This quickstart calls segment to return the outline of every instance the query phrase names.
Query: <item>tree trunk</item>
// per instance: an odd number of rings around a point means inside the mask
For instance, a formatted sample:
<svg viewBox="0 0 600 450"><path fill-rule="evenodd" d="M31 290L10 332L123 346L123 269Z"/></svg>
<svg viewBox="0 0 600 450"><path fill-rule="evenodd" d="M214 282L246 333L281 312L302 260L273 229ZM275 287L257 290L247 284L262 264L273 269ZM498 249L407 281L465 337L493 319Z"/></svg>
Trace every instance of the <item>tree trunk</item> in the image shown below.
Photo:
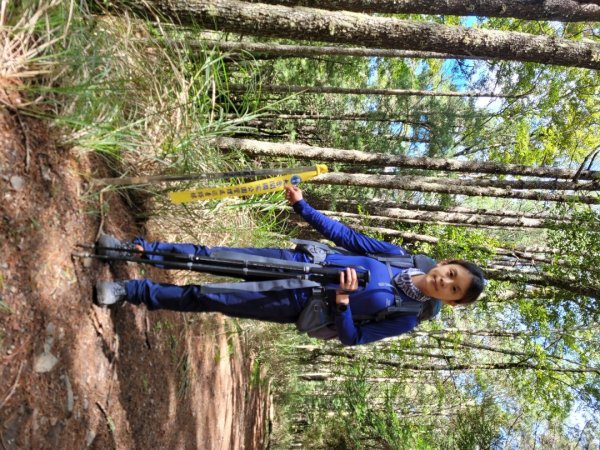
<svg viewBox="0 0 600 450"><path fill-rule="evenodd" d="M430 205L391 201L377 200L372 200L364 202L360 202L355 200L342 200L335 201L335 205L342 206L347 210L356 210L360 207L373 208L400 208L408 210L426 211L478 215L506 217L541 220L547 220L564 223L572 219L567 215L559 215L546 212L527 212L504 210L496 210L485 208L471 208L459 206L452 206L446 207L438 205ZM316 200L313 204L319 209L333 209L331 206L333 202Z"/></svg>
<svg viewBox="0 0 600 450"><path fill-rule="evenodd" d="M301 45L287 45L268 43L258 43L222 41L215 41L214 45L222 51L234 52L247 52L258 55L263 54L268 54L283 57L296 57L298 58L320 56L336 56L369 57L412 58L449 59L485 59L481 57L434 52L399 50L381 49L358 47L309 46ZM194 42L186 41L187 45L193 47L197 45ZM206 47L206 43L201 43L202 50ZM170 41L170 43L178 44L178 41Z"/></svg>
<svg viewBox="0 0 600 450"><path fill-rule="evenodd" d="M425 192L485 197L509 198L528 200L564 202L577 202L587 204L600 204L600 196L594 195L588 195L564 194L552 192L544 192L528 190L516 190L494 187L482 187L472 184L458 185L457 180L452 179L411 176L398 177L394 176L374 175L330 173L320 175L310 183L319 184L354 186L361 186L375 188L404 190L409 191Z"/></svg>
<svg viewBox="0 0 600 450"><path fill-rule="evenodd" d="M408 136L393 134L373 134L374 137L391 141L409 142L418 143L429 143L431 139L427 138L421 138L413 136Z"/></svg>
<svg viewBox="0 0 600 450"><path fill-rule="evenodd" d="M492 216L473 214L453 213L441 211L417 211L398 208L366 208L369 220L381 221L381 223L392 222L423 223L428 223L440 225L448 225L474 227L515 228L555 228L562 224L545 220L535 219ZM353 217L360 218L364 216L348 212L336 212L322 211L326 214L336 214L341 217Z"/></svg>
<svg viewBox="0 0 600 450"><path fill-rule="evenodd" d="M177 24L194 26L198 25L221 31L289 39L310 40L354 45L357 41L368 47L430 51L538 63L600 69L600 45L582 41L571 41L557 37L541 36L524 33L451 26L425 22L373 16L358 13L329 11L307 8L292 8L278 5L254 4L233 0L149 0L145 2L127 2L122 0L113 2L111 6L116 9L123 7L145 17L154 18L157 13Z"/></svg>
<svg viewBox="0 0 600 450"><path fill-rule="evenodd" d="M267 143L255 140L224 138L217 138L212 142L222 149L237 148L250 155L276 156L293 157L299 159L311 159L326 162L348 163L366 165L370 167L394 167L431 170L489 173L499 175L517 175L556 178L574 178L577 172L572 170L549 167L537 167L513 164L505 164L493 162L463 161L449 159L420 157L413 157L322 147L317 147L288 143ZM578 179L583 180L600 180L600 172L583 170Z"/></svg>
<svg viewBox="0 0 600 450"><path fill-rule="evenodd" d="M380 234L394 238L400 238L407 242L423 242L430 243L435 245L439 243L439 238L416 233L378 227L369 227L358 225L354 226L361 231ZM508 248L483 246L477 245L473 248L500 255L504 255L522 259L527 261L529 260L549 264L553 262L551 258L535 253L516 250Z"/></svg>
<svg viewBox="0 0 600 450"><path fill-rule="evenodd" d="M531 20L546 20L570 22L585 21L600 21L600 6L592 4L591 0L586 0L580 3L573 0L447 0L441 1L419 0L331 0L326 2L311 0L260 0L264 3L277 4L291 6L299 6L370 13L401 14L419 14L442 15L500 17L504 17Z"/></svg>
<svg viewBox="0 0 600 450"><path fill-rule="evenodd" d="M486 97L509 98L518 98L524 96L521 94L514 95L508 94L485 93L466 91L462 92L456 91L436 91L405 89L356 88L351 88L331 86L308 86L278 85L260 84L260 91L267 93L281 93L285 94L298 93L335 94L364 95L399 96L425 96L458 97ZM229 87L230 92L239 93L243 93L247 91L246 85L231 83Z"/></svg>
<svg viewBox="0 0 600 450"><path fill-rule="evenodd" d="M481 151L485 151L497 148L517 145L515 141L509 141L511 142L493 144L483 147L479 147L471 146L457 152L450 156L453 158L456 158L460 156L473 155Z"/></svg>
<svg viewBox="0 0 600 450"><path fill-rule="evenodd" d="M450 344L449 348L444 346L440 349L445 350L457 350L457 347L463 347L503 354L511 356L516 356L527 359L530 359L535 356L527 353L514 350L499 348L486 345L473 343L464 341L460 341L443 337L434 337L435 340L445 342Z"/></svg>
<svg viewBox="0 0 600 450"><path fill-rule="evenodd" d="M407 107L407 114L400 116L385 112L373 111L354 113L347 113L343 112L336 116L321 115L319 111L309 110L280 110L274 113L267 112L260 117L274 117L284 119L311 119L318 120L323 117L326 118L332 117L328 120L336 120L336 117L343 117L349 120L355 116L357 120L378 121L407 122L420 121L423 116L440 116L463 117L471 118L474 117L495 117L499 115L498 113L483 113L479 111L455 110L446 111L442 110L433 111L427 110L417 110L412 107ZM232 118L237 118L237 115L231 115Z"/></svg>
<svg viewBox="0 0 600 450"><path fill-rule="evenodd" d="M420 127L430 127L430 122L421 120L417 115L400 117L396 115L385 114L374 112L368 113L360 113L348 114L342 113L334 115L327 115L307 113L288 114L284 113L272 113L262 114L261 118L277 119L282 120L294 120L337 121L354 121L377 122L398 122Z"/></svg>
<svg viewBox="0 0 600 450"><path fill-rule="evenodd" d="M282 129L273 121L257 119L254 119L247 122L244 132L237 132L231 136L236 139L251 138L271 141L276 140L290 140L290 130ZM313 124L297 123L294 129L297 142L307 143L311 141L322 142L322 140L319 136L319 130L317 126ZM248 130L248 127L256 128L256 130Z"/></svg>
<svg viewBox="0 0 600 450"><path fill-rule="evenodd" d="M481 337L504 337L512 340L522 338L529 341L533 338L543 336L544 334L561 338L564 336L574 336L581 341L583 336L588 336L588 339L592 339L600 330L598 324L562 329L550 329L543 333L539 331L525 330L498 330L480 329L452 328L448 327L441 330L426 330L416 329L409 334L415 337L421 337L434 338L437 336L446 336L454 337L458 334ZM574 334L578 332L582 332L579 334Z"/></svg>
<svg viewBox="0 0 600 450"><path fill-rule="evenodd" d="M328 372L317 372L313 373L303 373L298 375L298 378L304 381L315 382L333 382L338 383L351 380L353 379L351 377L345 376L334 375ZM364 380L369 383L404 384L407 382L403 379L397 378L375 377L370 377Z"/></svg>
<svg viewBox="0 0 600 450"><path fill-rule="evenodd" d="M564 373L596 373L600 374L600 368L594 367L569 367L543 366L527 360L523 361L513 362L479 363L451 364L443 365L436 365L416 364L392 361L379 358L369 358L370 364L391 367L408 370L423 371L479 370L507 370L511 369L526 370L536 370L557 372ZM323 353L347 358L353 360L355 355L332 349L327 349Z"/></svg>
<svg viewBox="0 0 600 450"><path fill-rule="evenodd" d="M532 190L536 189L541 190L564 191L596 191L600 189L600 185L597 181L583 183L568 181L564 181L529 179L495 179L480 177L463 178L433 177L418 175L404 175L400 173L396 175L373 174L357 172L350 173L346 172L335 172L341 175L361 175L367 177L380 177L383 179L392 180L401 179L407 182L420 182L428 184L440 184L442 185L451 184L457 187L470 187L491 188L523 190Z"/></svg>
<svg viewBox="0 0 600 450"><path fill-rule="evenodd" d="M470 342L463 340L457 342L457 340L444 337L434 337L435 340L446 342L452 345L451 349L458 345L458 346L476 349L513 356L521 357L525 359L535 359L536 355L532 355L528 353L507 349L495 347L477 343ZM574 364L578 364L578 362L571 359L546 353L545 357L549 359Z"/></svg>
<svg viewBox="0 0 600 450"><path fill-rule="evenodd" d="M580 284L580 280L570 278L564 279L549 275L544 273L540 274L536 273L524 273L523 271L513 270L504 267L502 268L484 268L485 275L488 279L492 279L500 281L508 281L514 283L524 283L533 285L558 288L562 290L580 295L596 298L600 298L600 287L594 286L584 286Z"/></svg>

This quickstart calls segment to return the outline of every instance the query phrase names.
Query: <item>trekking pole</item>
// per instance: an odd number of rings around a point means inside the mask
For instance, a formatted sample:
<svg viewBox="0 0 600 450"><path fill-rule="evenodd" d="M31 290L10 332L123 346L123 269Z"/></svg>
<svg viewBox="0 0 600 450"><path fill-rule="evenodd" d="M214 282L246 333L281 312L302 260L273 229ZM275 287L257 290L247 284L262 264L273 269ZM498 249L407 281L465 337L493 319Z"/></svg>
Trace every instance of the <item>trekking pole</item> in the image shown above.
<svg viewBox="0 0 600 450"><path fill-rule="evenodd" d="M288 278L305 279L317 279L322 282L338 283L340 274L345 268L324 267L317 264L292 261L282 261L281 263L244 261L237 259L219 258L208 256L200 256L148 251L140 252L133 249L125 249L106 247L97 247L96 250L109 250L123 252L125 256L114 256L98 255L94 253L75 253L74 256L87 257L104 260L126 261L162 267L168 269L188 270L219 275L228 275L243 278L282 279ZM357 272L358 283L363 286L368 283L370 273L366 272ZM160 256L167 258L159 261L133 257L132 254L142 254ZM78 246L86 248L94 247L80 244Z"/></svg>
<svg viewBox="0 0 600 450"><path fill-rule="evenodd" d="M95 179L91 181L95 186L118 185L132 185L151 184L155 182L166 182L228 178L243 178L278 175L289 173L292 171L303 172L313 170L314 166L307 166L307 167L272 169L246 170L227 172L201 173L197 173L182 175L163 175L145 176Z"/></svg>

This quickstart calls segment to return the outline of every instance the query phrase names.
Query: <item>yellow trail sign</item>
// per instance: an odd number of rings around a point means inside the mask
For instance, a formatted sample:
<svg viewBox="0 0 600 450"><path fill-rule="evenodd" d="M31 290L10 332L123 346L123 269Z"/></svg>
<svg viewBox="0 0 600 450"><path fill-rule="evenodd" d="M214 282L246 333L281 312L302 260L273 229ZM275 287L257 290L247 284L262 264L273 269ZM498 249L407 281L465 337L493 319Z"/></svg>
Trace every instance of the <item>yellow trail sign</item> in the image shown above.
<svg viewBox="0 0 600 450"><path fill-rule="evenodd" d="M327 165L316 165L312 170L296 173L290 170L290 173L261 180L239 184L197 189L192 190L171 192L169 196L172 203L185 203L213 199L219 199L229 197L239 197L265 194L282 190L288 184L296 185L315 177L320 174L328 172Z"/></svg>

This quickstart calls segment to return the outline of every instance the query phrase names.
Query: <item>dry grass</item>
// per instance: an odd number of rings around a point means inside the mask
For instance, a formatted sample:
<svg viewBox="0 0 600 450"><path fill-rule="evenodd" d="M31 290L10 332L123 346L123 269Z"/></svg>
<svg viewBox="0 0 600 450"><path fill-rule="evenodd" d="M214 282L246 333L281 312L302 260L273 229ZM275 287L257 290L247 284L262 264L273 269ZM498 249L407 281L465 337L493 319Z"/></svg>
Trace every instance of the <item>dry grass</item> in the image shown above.
<svg viewBox="0 0 600 450"><path fill-rule="evenodd" d="M234 170L241 161L229 162L206 143L213 137L231 132L252 116L231 118L230 104L216 101L229 98L223 91L228 79L224 56L208 47L191 49L184 45L169 45L174 29L164 27L159 20L151 24L124 14L116 16L110 14L89 16L82 5L72 0L34 0L21 2L0 0L0 102L11 108L48 118L67 146L77 152L98 152L108 156L107 160L115 170L125 175L157 174L176 171L198 172ZM158 217L147 227L163 238L178 238L217 245L250 245L252 241L252 218L245 209L189 212L180 208L166 207L159 201ZM159 196L163 185L150 188L150 196Z"/></svg>
<svg viewBox="0 0 600 450"><path fill-rule="evenodd" d="M38 102L40 98L25 102L19 92L25 88L28 80L50 77L55 71L57 66L57 60L52 54L54 46L64 40L68 32L69 23L64 23L59 26L54 26L51 16L56 8L64 6L64 2L60 0L53 0L46 2L35 2L29 6L21 6L19 1L2 0L0 6L0 102L12 108L22 108ZM73 9L73 0L70 1L69 11Z"/></svg>

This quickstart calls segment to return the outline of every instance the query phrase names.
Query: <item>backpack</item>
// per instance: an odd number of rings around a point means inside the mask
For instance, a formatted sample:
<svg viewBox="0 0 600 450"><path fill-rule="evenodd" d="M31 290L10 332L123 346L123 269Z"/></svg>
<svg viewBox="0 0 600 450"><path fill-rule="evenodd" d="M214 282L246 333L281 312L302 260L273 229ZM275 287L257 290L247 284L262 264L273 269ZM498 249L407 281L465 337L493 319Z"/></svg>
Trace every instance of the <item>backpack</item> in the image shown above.
<svg viewBox="0 0 600 450"><path fill-rule="evenodd" d="M395 301L393 305L373 316L363 315L353 315L354 323L378 322L403 316L416 314L419 323L425 320L432 320L441 310L442 302L436 299L432 299L425 302L403 299L392 284L395 291L394 297ZM386 264L391 280L393 279L392 267L407 268L416 268L426 273L436 265L436 261L429 257L421 254L413 255L367 254L367 256ZM318 264L322 263L328 254L338 254L353 255L355 254L341 247L335 247L316 241L292 239L296 246L295 250L303 252L312 256L313 262ZM307 333L309 336L323 339L330 339L337 336L333 323L333 313L327 318L326 305L311 301L310 305L313 310L320 310L315 315L313 331L298 329ZM316 317L320 317L322 322L318 325ZM305 318L305 324L308 323Z"/></svg>

